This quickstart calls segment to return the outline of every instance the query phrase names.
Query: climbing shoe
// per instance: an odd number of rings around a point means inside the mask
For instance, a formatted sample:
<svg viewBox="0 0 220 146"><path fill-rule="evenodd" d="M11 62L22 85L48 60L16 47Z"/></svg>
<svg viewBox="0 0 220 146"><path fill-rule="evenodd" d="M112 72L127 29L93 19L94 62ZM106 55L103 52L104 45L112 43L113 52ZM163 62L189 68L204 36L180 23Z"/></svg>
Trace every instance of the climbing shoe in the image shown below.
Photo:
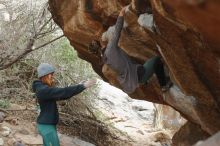
<svg viewBox="0 0 220 146"><path fill-rule="evenodd" d="M169 87L170 89L173 85L173 83L169 80L165 86L162 86L161 90L163 91L161 92L165 92L169 90Z"/></svg>

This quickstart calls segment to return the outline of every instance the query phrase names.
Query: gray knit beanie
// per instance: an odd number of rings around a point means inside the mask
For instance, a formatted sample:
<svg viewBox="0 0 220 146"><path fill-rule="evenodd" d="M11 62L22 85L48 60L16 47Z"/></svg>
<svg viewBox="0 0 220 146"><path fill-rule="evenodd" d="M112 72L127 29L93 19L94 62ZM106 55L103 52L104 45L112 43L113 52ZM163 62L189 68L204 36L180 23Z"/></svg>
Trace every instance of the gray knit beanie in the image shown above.
<svg viewBox="0 0 220 146"><path fill-rule="evenodd" d="M55 68L51 65L47 63L42 63L38 66L37 70L38 76L38 78L40 78L48 74L55 72Z"/></svg>

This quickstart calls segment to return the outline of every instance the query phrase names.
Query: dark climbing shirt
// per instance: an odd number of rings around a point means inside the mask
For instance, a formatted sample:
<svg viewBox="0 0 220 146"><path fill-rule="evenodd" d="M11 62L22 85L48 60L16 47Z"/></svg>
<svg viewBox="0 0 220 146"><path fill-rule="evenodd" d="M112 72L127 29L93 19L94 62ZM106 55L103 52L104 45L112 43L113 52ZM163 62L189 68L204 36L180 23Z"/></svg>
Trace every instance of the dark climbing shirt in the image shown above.
<svg viewBox="0 0 220 146"><path fill-rule="evenodd" d="M111 67L111 68L117 72L118 76L117 78L123 89L126 93L130 93L134 92L137 87L139 86L138 81L137 69L141 66L141 65L131 61L131 60L127 54L118 46L118 44L120 37L121 31L123 27L124 18L121 16L119 16L116 23L114 35L110 41L109 39L109 41L104 54L104 59L105 63Z"/></svg>
<svg viewBox="0 0 220 146"><path fill-rule="evenodd" d="M35 81L34 80L32 87L37 97L39 105L40 105L40 113L37 119L37 123L42 124L51 124L55 125L57 124L59 120L59 116L57 106L56 101L61 100L65 100L70 98L75 95L80 93L85 89L84 85L81 84L73 86L66 87L64 88L50 87L39 80Z"/></svg>

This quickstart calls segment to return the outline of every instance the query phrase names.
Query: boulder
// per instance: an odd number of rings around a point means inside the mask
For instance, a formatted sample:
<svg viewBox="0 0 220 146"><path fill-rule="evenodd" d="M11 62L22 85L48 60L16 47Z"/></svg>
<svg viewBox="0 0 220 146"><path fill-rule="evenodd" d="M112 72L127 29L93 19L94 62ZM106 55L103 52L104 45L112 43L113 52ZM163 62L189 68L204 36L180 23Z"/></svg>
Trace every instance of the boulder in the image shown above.
<svg viewBox="0 0 220 146"><path fill-rule="evenodd" d="M220 144L220 132L217 133L211 137L204 141L201 141L195 144L194 146L219 146Z"/></svg>
<svg viewBox="0 0 220 146"><path fill-rule="evenodd" d="M0 140L0 146L4 146L4 141L1 137Z"/></svg>
<svg viewBox="0 0 220 146"><path fill-rule="evenodd" d="M9 127L5 126L2 125L0 128L0 134L5 137L9 136L10 132L11 134L11 129Z"/></svg>
<svg viewBox="0 0 220 146"><path fill-rule="evenodd" d="M150 80L148 86L140 86L134 93L129 95L133 98L145 100L156 103L170 105L189 121L199 125L199 128L211 135L214 134L220 130L220 85L220 72L219 74L220 58L220 17L217 15L220 10L220 1L213 0L205 1L192 0L190 1L168 0L135 0L114 0L110 1L94 0L49 0L49 5L54 21L60 26L63 31L65 36L69 39L71 45L76 49L79 57L91 63L93 68L104 80L117 87L120 88L115 71L111 69L108 65L103 65L99 52L100 51L92 52L88 50L89 44L94 40L99 40L103 33L107 32L109 27L114 26L121 7L130 4L125 16L126 28L122 30L119 46L132 58L136 61L143 64L148 59L156 55L161 56L166 66L172 81L177 85L166 93L167 100L165 100L157 82L155 77ZM155 31L152 32L150 18L146 16L150 13L153 15Z"/></svg>
<svg viewBox="0 0 220 146"><path fill-rule="evenodd" d="M173 146L191 146L196 143L196 142L200 140L204 140L208 138L210 135L206 132L202 130L201 129L198 125L190 122L187 122L184 126L180 128L180 129L173 137Z"/></svg>

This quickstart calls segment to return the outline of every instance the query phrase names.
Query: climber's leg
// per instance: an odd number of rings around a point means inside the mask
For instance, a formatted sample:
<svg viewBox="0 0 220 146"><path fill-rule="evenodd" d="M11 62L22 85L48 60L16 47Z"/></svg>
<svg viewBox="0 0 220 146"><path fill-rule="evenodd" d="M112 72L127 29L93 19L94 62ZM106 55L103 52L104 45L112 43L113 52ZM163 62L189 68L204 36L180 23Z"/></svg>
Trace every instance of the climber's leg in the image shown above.
<svg viewBox="0 0 220 146"><path fill-rule="evenodd" d="M145 62L143 66L144 70L144 72L142 76L143 77L138 77L140 78L139 83L144 84L148 83L147 82L154 73L155 72L154 68L155 64L154 66L156 59L156 57L154 57L150 59Z"/></svg>
<svg viewBox="0 0 220 146"><path fill-rule="evenodd" d="M154 73L155 73L161 87L164 92L166 90L172 86L171 82L167 80L165 73L163 64L161 60L160 61L160 57L157 56L152 58L147 61L146 62L143 66L145 71L143 75L141 75L143 76L138 78L140 78L139 83L146 84L147 82Z"/></svg>
<svg viewBox="0 0 220 146"><path fill-rule="evenodd" d="M167 82L166 81L166 77L164 69L163 63L159 57L155 57L154 62L154 70L157 77L160 85L161 87L165 86Z"/></svg>
<svg viewBox="0 0 220 146"><path fill-rule="evenodd" d="M154 68L156 76L157 76L159 83L162 89L162 91L167 91L173 84L170 79L169 77L166 77L164 69L164 67L163 63L159 57L158 56L155 60Z"/></svg>
<svg viewBox="0 0 220 146"><path fill-rule="evenodd" d="M37 127L39 132L43 139L43 146L60 146L60 144L59 139L57 134L56 125L41 124L37 124Z"/></svg>

